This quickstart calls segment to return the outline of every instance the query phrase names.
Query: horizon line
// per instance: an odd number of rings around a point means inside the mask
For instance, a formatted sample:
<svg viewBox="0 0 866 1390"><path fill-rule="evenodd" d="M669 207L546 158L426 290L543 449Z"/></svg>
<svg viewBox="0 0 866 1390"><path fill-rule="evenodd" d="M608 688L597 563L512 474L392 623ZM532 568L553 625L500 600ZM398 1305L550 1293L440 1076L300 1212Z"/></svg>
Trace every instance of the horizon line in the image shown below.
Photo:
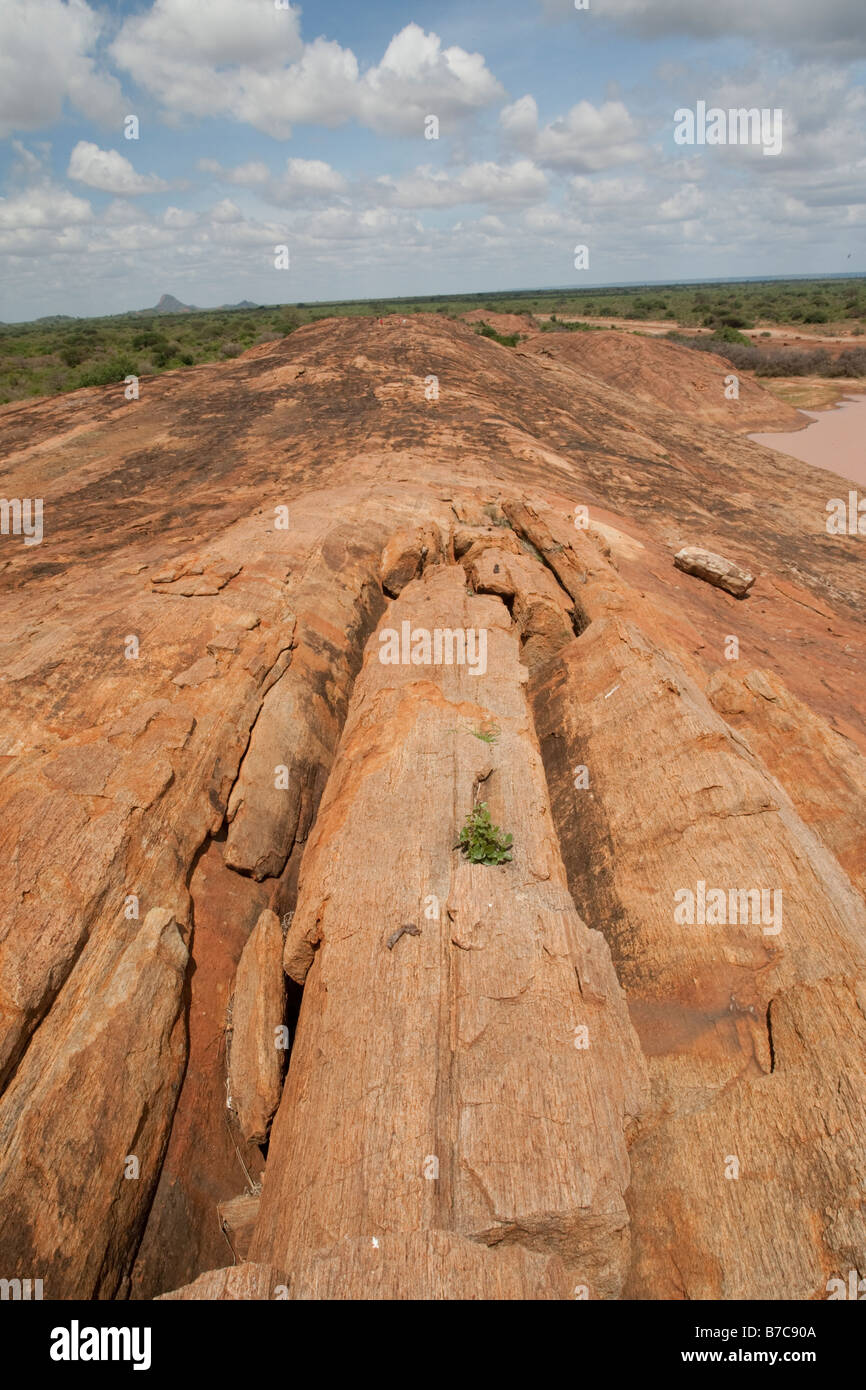
<svg viewBox="0 0 866 1390"><path fill-rule="evenodd" d="M187 305L174 294L164 291L159 298L172 298L192 312L206 313L223 311L250 312L255 309L307 308L380 303L401 303L516 295L568 294L576 296L589 291L647 289L676 289L689 286L733 285L751 283L782 283L793 280L813 281L866 278L866 271L838 271L820 273L796 272L785 275L761 275L707 278L701 277L676 280L597 282L582 287L559 285L449 292L418 295L385 296L377 295L366 297L329 300L279 301L271 303L246 301L252 307L241 310L235 305L220 304L209 306ZM54 319L77 321L126 317L132 315L157 313L157 304L149 308L119 311L114 313L73 315L69 314L48 314L25 320L0 321L1 327L19 327Z"/></svg>

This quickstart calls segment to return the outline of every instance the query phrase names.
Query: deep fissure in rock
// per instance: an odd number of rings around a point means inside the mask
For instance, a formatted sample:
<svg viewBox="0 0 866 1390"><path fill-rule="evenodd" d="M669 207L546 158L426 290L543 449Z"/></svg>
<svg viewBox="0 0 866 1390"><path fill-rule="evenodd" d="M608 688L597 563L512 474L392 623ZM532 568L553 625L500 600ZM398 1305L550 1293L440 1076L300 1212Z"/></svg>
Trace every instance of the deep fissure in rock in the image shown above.
<svg viewBox="0 0 866 1390"><path fill-rule="evenodd" d="M321 688L333 702L339 725L327 767L321 765L329 750L318 741L310 744L321 768L302 797L278 875L258 876L245 866L225 862L230 830L229 818L198 850L188 876L191 905L190 959L184 988L189 1045L187 1063L159 1174L134 1261L130 1282L130 1297L144 1300L191 1281L223 1260L226 1236L217 1217L218 1204L259 1191L269 1144L245 1143L229 1092L228 1067L233 981L243 949L260 914L268 907L290 921L296 903L299 866L343 724L366 641L383 603L380 587L368 575L357 593L351 626L346 630L342 690ZM274 683L265 687L232 787L237 788L257 739L267 699L278 700L281 682L292 678L297 652L297 637L292 656ZM303 993L302 987L283 976L286 985L284 1023L288 1030L284 1077L288 1073ZM291 736L294 706L287 701L285 734ZM315 660L329 660L328 653L311 651ZM300 796L296 783L284 795Z"/></svg>

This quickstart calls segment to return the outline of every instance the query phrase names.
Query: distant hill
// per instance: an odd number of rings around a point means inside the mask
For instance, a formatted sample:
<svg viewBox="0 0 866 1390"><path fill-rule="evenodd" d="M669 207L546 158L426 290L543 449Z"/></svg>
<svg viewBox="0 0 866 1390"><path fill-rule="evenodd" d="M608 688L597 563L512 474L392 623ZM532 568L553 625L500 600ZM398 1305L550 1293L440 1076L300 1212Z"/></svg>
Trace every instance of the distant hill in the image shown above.
<svg viewBox="0 0 866 1390"><path fill-rule="evenodd" d="M161 314L189 313L198 311L197 306L182 303L174 295L163 294L155 306L132 312L144 315Z"/></svg>
<svg viewBox="0 0 866 1390"><path fill-rule="evenodd" d="M199 306L186 304L178 300L175 296L168 294L162 294L156 306L129 312L134 315L147 316L159 314L180 314L204 312ZM253 309L260 307L250 300L243 300L235 304L226 304L216 307L220 310L242 310Z"/></svg>

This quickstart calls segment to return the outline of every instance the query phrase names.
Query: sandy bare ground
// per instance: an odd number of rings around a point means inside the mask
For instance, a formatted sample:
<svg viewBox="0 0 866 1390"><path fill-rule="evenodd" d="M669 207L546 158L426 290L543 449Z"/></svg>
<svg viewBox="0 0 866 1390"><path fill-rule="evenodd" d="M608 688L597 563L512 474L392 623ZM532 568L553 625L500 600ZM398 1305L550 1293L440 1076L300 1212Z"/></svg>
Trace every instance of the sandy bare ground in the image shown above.
<svg viewBox="0 0 866 1390"><path fill-rule="evenodd" d="M863 335L811 332L799 325L779 325L771 327L760 324L754 329L743 330L743 335L758 346L812 348L824 346L842 348L861 346L866 342ZM657 336L676 331L688 336L707 334L709 330L691 325L683 325L673 320L645 320L584 316L565 317L559 315L559 323L583 322L595 327L625 329L632 332ZM535 316L538 322L547 321L552 316L540 314Z"/></svg>
<svg viewBox="0 0 866 1390"><path fill-rule="evenodd" d="M767 377L755 378L765 389L786 403L803 412L830 409L851 396L866 391L866 379L832 378L817 376L797 376L793 377Z"/></svg>

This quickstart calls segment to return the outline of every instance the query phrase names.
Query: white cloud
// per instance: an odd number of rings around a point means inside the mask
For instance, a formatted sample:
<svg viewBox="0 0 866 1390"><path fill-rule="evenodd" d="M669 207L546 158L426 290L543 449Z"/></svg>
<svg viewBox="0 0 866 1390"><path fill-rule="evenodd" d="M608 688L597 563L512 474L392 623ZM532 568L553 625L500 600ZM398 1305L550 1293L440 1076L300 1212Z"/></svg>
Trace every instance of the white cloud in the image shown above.
<svg viewBox="0 0 866 1390"><path fill-rule="evenodd" d="M117 225L128 226L138 221L140 214L135 205L121 198L115 198L104 211L103 220L107 225Z"/></svg>
<svg viewBox="0 0 866 1390"><path fill-rule="evenodd" d="M243 75L275 73L301 56L303 46L299 34L299 9L279 10L258 0L212 0L204 7L199 0L157 0L147 11L127 17L110 51L117 64L130 73L137 83L161 99L167 110L204 117L227 113L242 99L244 87Z"/></svg>
<svg viewBox="0 0 866 1390"><path fill-rule="evenodd" d="M708 196L706 191L694 185L684 185L670 197L659 203L657 214L658 219L664 221L690 221L711 210L714 200Z"/></svg>
<svg viewBox="0 0 866 1390"><path fill-rule="evenodd" d="M210 212L211 220L215 223L235 223L243 220L243 216L238 206L228 198L213 206Z"/></svg>
<svg viewBox="0 0 866 1390"><path fill-rule="evenodd" d="M411 22L391 40L380 63L361 75L355 54L322 36L305 45L299 34L299 10L277 10L258 0L213 0L203 18L198 0L158 0L148 12L127 18L111 50L116 62L141 86L161 99L166 112L175 116L227 116L282 139L290 137L294 124L321 124L332 128L353 119L381 133L422 134L425 115L436 114L444 125L501 98L505 93L480 56L456 47L443 48L440 38Z"/></svg>
<svg viewBox="0 0 866 1390"><path fill-rule="evenodd" d="M425 33L417 24L411 23L392 39L379 65L366 73L361 84L359 118L373 129L383 133L422 134L425 115L434 114L446 125L473 110L480 109L504 97L504 90L487 67L481 54L469 53L458 47L443 49L438 35Z"/></svg>
<svg viewBox="0 0 866 1390"><path fill-rule="evenodd" d="M164 210L162 218L163 225L169 228L183 230L195 224L199 216L194 212L171 206Z"/></svg>
<svg viewBox="0 0 866 1390"><path fill-rule="evenodd" d="M35 8L31 0L4 0L0 6L0 139L16 131L31 130L60 119L66 100L78 111L93 120L107 122L119 119L123 115L120 85L114 77L96 69L93 53L103 21L83 0L41 0Z"/></svg>
<svg viewBox="0 0 866 1390"><path fill-rule="evenodd" d="M405 213L380 207L360 210L344 207L336 207L322 210L303 222L296 239L315 251L320 241L354 242L359 241L380 241L384 255L398 243L404 240L413 244L426 234L419 221Z"/></svg>
<svg viewBox="0 0 866 1390"><path fill-rule="evenodd" d="M529 160L520 160L506 167L490 161L473 164L454 175L425 166L418 167L413 173L395 179L387 175L379 177L378 184L390 193L393 204L402 207L451 207L463 204L483 202L494 205L514 205L537 201L547 194L546 176Z"/></svg>
<svg viewBox="0 0 866 1390"><path fill-rule="evenodd" d="M197 162L200 170L211 173L221 182L253 189L266 201L278 206L288 206L313 203L345 194L350 186L344 176L324 161L289 157L281 174L274 176L263 161L254 161L232 168L225 168L213 159L202 159Z"/></svg>
<svg viewBox="0 0 866 1390"><path fill-rule="evenodd" d="M284 173L278 181L287 194L306 191L327 194L344 192L347 186L345 178L324 161L289 158Z"/></svg>
<svg viewBox="0 0 866 1390"><path fill-rule="evenodd" d="M82 140L77 143L71 153L67 176L100 191L129 196L164 191L171 185L154 175L145 176L137 174L130 161L115 150L102 150L96 144Z"/></svg>
<svg viewBox="0 0 866 1390"><path fill-rule="evenodd" d="M585 100L580 101L563 116L543 127L539 126L537 103L531 95L527 95L501 110L500 123L507 142L546 167L581 172L591 172L638 159L643 151L637 139L637 128L625 105L619 101L607 101L597 108Z"/></svg>
<svg viewBox="0 0 866 1390"><path fill-rule="evenodd" d="M332 128L344 124L357 114L359 70L355 54L332 41L319 38L308 45L297 63L262 73L241 69L223 76L223 113L278 138L290 138L294 124L319 124Z"/></svg>
<svg viewBox="0 0 866 1390"><path fill-rule="evenodd" d="M90 203L55 185L44 184L13 197L0 198L0 227L13 231L25 230L29 228L63 229L68 226L91 222L93 212Z"/></svg>
<svg viewBox="0 0 866 1390"><path fill-rule="evenodd" d="M299 29L301 12L299 5L278 10L273 3L263 4L258 0L207 0L203 6L200 0L155 0L150 9L123 26L128 36L133 33L153 56L160 54L172 61L185 54L190 62L218 68L249 65L254 68L267 68L279 62L298 57L303 47Z"/></svg>
<svg viewBox="0 0 866 1390"><path fill-rule="evenodd" d="M569 180L569 190L576 205L593 209L604 208L622 208L640 202L650 201L654 196L653 190L642 176L636 176L599 179L578 175Z"/></svg>

